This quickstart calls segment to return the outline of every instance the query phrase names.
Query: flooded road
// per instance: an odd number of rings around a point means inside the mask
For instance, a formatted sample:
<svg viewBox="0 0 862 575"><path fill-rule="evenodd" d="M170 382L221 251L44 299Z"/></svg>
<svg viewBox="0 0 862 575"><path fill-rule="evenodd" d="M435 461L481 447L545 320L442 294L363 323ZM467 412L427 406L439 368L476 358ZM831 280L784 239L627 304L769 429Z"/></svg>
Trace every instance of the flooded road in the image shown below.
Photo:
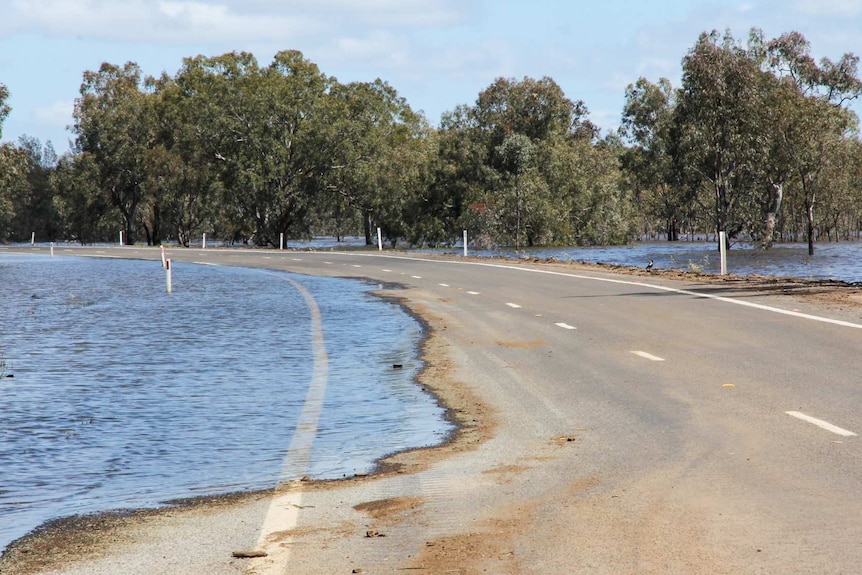
<svg viewBox="0 0 862 575"><path fill-rule="evenodd" d="M165 275L159 262L2 254L0 258L0 356L5 374L0 380L0 549L48 519L109 509L151 507L172 499L274 487L298 419L312 374L309 310L300 292L283 279L288 276L314 295L322 317L330 380L307 473L317 478L336 478L369 471L377 459L396 450L439 443L451 431L440 407L413 382L421 364L417 357L423 326L397 305L368 293L379 285L339 279L300 276L265 270L175 264L175 271L182 274L182 289L165 294Z"/></svg>

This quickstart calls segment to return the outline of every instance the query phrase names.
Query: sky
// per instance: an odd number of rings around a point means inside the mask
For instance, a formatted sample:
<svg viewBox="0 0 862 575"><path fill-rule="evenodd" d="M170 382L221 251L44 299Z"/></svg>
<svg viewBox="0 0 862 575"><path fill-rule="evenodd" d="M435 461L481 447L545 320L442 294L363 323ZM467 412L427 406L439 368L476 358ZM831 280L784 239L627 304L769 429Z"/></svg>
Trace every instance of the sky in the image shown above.
<svg viewBox="0 0 862 575"><path fill-rule="evenodd" d="M473 105L480 93L498 78L551 77L571 100L583 100L591 120L606 134L619 126L627 85L642 77L654 82L664 76L679 86L682 59L702 32L729 30L736 39L745 40L751 27L761 28L768 39L797 30L810 42L812 56L837 60L847 51L862 56L862 0L542 0L0 0L0 83L9 89L12 111L2 127L2 140L16 142L23 135L51 142L60 155L70 147L73 106L85 71L97 70L103 62L121 65L132 60L148 75L177 74L185 57L214 56L234 51L252 52L263 67L281 50L296 49L340 82L385 80L435 127L443 114L462 104Z"/></svg>

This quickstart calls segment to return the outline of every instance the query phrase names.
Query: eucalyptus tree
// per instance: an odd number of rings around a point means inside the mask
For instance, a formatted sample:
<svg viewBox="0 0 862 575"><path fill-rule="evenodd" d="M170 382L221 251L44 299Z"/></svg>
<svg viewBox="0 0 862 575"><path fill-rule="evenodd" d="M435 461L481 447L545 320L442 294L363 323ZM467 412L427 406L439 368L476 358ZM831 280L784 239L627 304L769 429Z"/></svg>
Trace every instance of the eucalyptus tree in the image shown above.
<svg viewBox="0 0 862 575"><path fill-rule="evenodd" d="M66 153L59 160L50 178L51 186L54 191L54 208L59 216L61 237L84 244L105 240L116 233L114 223L119 216L116 207L112 205L108 196L100 188L100 168L91 154Z"/></svg>
<svg viewBox="0 0 862 575"><path fill-rule="evenodd" d="M5 240L9 236L11 224L14 216L13 205L13 196L24 184L24 179L26 171L26 161L23 154L14 145L3 143L0 147L0 240ZM9 92L5 85L0 82L0 139L2 139L3 124L11 111L11 107L7 103Z"/></svg>
<svg viewBox="0 0 862 575"><path fill-rule="evenodd" d="M846 104L862 95L862 83L858 75L858 57L849 52L836 62L824 57L818 64L810 54L810 44L799 32L790 32L764 44L768 68L785 85L783 105L787 107L785 122L775 126L781 135L783 153L792 163L791 168L802 194L807 228L808 254L814 254L815 226L815 205L820 194L827 193L830 186L823 176L828 167L835 159L847 138L853 136L858 119Z"/></svg>
<svg viewBox="0 0 862 575"><path fill-rule="evenodd" d="M147 165L146 157L153 141L154 128L151 102L140 67L135 62L128 62L122 67L107 63L102 64L99 70L85 72L73 113L74 123L72 128L76 135L76 147L79 152L90 156L98 169L98 185L121 215L126 243L136 242L139 210L144 200Z"/></svg>
<svg viewBox="0 0 862 575"><path fill-rule="evenodd" d="M13 237L20 240L30 238L31 233L44 240L55 240L59 232L57 218L53 204L54 192L50 184L50 176L56 166L57 156L50 141L43 146L38 139L27 136L20 136L17 146L26 161L25 175L26 183L22 183L12 198L15 217L11 226Z"/></svg>
<svg viewBox="0 0 862 575"><path fill-rule="evenodd" d="M412 242L416 244L441 245L451 245L460 237L463 229L469 229L472 236L487 244L492 234L486 215L488 208L484 196L484 184L489 168L486 163L487 149L474 132L478 129L470 107L462 105L443 114L439 128L435 135L436 144L433 148L429 170L430 182L415 199L412 211Z"/></svg>
<svg viewBox="0 0 862 575"><path fill-rule="evenodd" d="M662 77L655 85L643 77L626 88L625 101L620 128L620 134L628 145L622 152L621 159L623 170L634 193L634 199L643 221L643 233L652 233L654 221L661 221L668 241L678 240L681 223L694 218L691 202L687 201L684 188L675 176L670 148L670 142L676 93L668 79Z"/></svg>
<svg viewBox="0 0 862 575"><path fill-rule="evenodd" d="M247 53L231 53L213 58L198 57L186 60L177 78L178 85L189 97L188 104L194 107L194 129L206 154L216 165L222 197L220 219L226 229L231 225L233 236L245 235L257 245L277 245L281 233L287 236L308 234L308 218L314 186L325 150L318 147L323 101L334 80L321 73L317 66L297 51L283 51L276 54L270 66L261 69L254 57Z"/></svg>
<svg viewBox="0 0 862 575"><path fill-rule="evenodd" d="M28 189L27 174L27 158L25 153L14 145L3 142L0 146L0 242L9 239L20 240L24 238L14 237L14 227L16 198L26 194Z"/></svg>
<svg viewBox="0 0 862 575"><path fill-rule="evenodd" d="M503 203L515 203L502 211L506 214L514 214L515 223L513 236L515 248L520 250L521 242L521 231L522 209L525 199L523 195L535 196L539 194L532 193L524 194L526 190L533 191L529 181L524 181L534 171L536 151L531 139L523 133L516 132L507 135L503 141L493 149L494 162L502 174L504 190Z"/></svg>
<svg viewBox="0 0 862 575"><path fill-rule="evenodd" d="M429 130L423 117L412 110L405 100L387 83L378 79L373 82L357 82L333 85L325 102L325 120L318 127L316 148L320 151L320 172L319 185L328 193L340 196L361 214L366 244L373 244L372 231L373 224L378 224L392 242L406 235L405 214L409 189L415 190L415 181L427 158L420 152Z"/></svg>
<svg viewBox="0 0 862 575"><path fill-rule="evenodd" d="M6 103L9 97L9 93L8 89L4 84L0 83L0 138L2 138L2 130L3 124L11 111L11 107Z"/></svg>
<svg viewBox="0 0 862 575"><path fill-rule="evenodd" d="M670 136L670 152L674 162L675 178L688 187L693 202L712 215L714 232L728 232L728 239L744 230L751 191L756 185L755 167L762 158L757 140L766 128L760 121L763 102L759 88L761 71L747 52L728 32L723 36L713 32L701 34L696 44L683 59L682 86L677 96Z"/></svg>
<svg viewBox="0 0 862 575"><path fill-rule="evenodd" d="M181 245L188 246L192 239L208 232L224 232L217 227L215 214L219 205L221 188L216 167L215 147L210 136L220 111L215 94L211 93L204 79L203 69L195 67L196 60L186 60L176 78L164 74L154 82L154 117L156 125L155 143L148 156L149 176L148 185L152 192L152 218L157 221L163 220Z"/></svg>
<svg viewBox="0 0 862 575"><path fill-rule="evenodd" d="M468 206L463 215L494 241L506 241L520 248L522 237L527 245L592 241L598 236L589 230L593 219L615 203L601 204L605 195L594 187L589 170L579 170L591 164L598 131L588 119L588 112L582 101L569 100L551 78L517 80L500 78L479 94L475 106L462 110L463 119L457 133L473 141L473 146L463 146L461 150L471 150L472 165L465 174L474 180L462 202ZM611 170L620 171L616 158L607 158Z"/></svg>

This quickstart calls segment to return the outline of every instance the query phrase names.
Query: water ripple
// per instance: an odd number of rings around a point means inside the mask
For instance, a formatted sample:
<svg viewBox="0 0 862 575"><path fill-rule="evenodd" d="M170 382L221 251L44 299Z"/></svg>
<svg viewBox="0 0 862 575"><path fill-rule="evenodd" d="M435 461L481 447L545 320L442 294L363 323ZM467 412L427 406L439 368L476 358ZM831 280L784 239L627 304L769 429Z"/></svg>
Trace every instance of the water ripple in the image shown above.
<svg viewBox="0 0 862 575"><path fill-rule="evenodd" d="M0 548L51 518L108 509L150 506L192 496L271 487L275 483L310 381L312 369L308 310L301 295L278 272L177 264L174 270L174 293L164 294L164 276L157 262L2 255L0 259L0 283L3 287L0 320L0 354L14 378L0 380ZM315 295L323 316L323 328L330 362L328 392L310 462L310 474L328 479L370 470L375 460L395 450L439 442L450 430L439 407L412 382L421 365L415 356L423 328L398 306L368 294L369 286L349 280L291 276ZM403 363L405 369L393 374L392 363Z"/></svg>

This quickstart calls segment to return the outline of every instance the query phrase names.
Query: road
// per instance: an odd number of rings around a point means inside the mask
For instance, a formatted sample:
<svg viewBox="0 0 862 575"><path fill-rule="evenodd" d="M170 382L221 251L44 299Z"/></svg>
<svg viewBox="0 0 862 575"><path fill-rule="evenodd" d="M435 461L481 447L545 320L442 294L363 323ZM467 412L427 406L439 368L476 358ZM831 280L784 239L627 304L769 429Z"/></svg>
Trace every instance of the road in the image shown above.
<svg viewBox="0 0 862 575"><path fill-rule="evenodd" d="M429 323L426 382L431 388L458 391L447 399L468 428L448 451L406 455L399 469L373 478L330 484L292 484L278 493L218 509L146 520L56 571L64 573L154 572L165 573L578 573L601 574L658 573L857 573L862 560L862 459L857 433L861 433L862 324L858 310L828 309L765 291L737 290L730 285L621 275L576 266L497 262L370 252L301 252L171 249L174 290L182 289L182 264L193 262L265 267L307 274L366 278L405 286L395 294ZM160 258L158 250L135 248L58 248L58 254ZM229 549L265 549L267 558L230 559Z"/></svg>

